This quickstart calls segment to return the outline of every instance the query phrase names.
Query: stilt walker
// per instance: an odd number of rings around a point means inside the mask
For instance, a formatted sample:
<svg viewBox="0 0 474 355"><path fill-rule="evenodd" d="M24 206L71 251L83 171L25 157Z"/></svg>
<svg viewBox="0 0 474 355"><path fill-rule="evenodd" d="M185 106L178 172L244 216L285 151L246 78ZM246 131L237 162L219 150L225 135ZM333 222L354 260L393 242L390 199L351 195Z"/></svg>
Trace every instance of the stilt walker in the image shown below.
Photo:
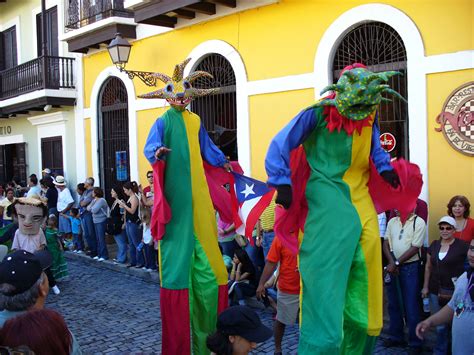
<svg viewBox="0 0 474 355"><path fill-rule="evenodd" d="M391 71L376 74L369 71L359 63L345 68L338 83L325 88L323 92L331 90L335 93L299 113L271 142L266 159L266 168L270 185L277 187L278 194L276 202L286 208L290 207L292 200L290 153L297 148L304 150L309 168L309 177L306 183L307 216L304 226L304 234L299 250L299 267L302 279L300 313L300 334L298 354L303 355L332 354L370 354L383 325L381 255L377 216L368 189L370 159L384 180L395 188L399 185L399 178L390 164L390 157L380 146L376 107L383 100L382 93L389 93L404 99L385 84L390 77L399 73Z"/></svg>
<svg viewBox="0 0 474 355"><path fill-rule="evenodd" d="M225 309L228 301L227 292L227 273L218 247L216 219L203 167L203 159L212 165L230 169L229 163L224 155L210 139L199 117L185 108L193 98L213 93L217 89L197 89L192 87L193 82L201 76L213 77L208 73L200 71L191 73L188 77L183 78L184 69L190 59L176 66L172 77L160 73L153 74L165 83L165 88L139 97L144 98L165 98L172 106L153 124L145 145L144 153L154 169L155 203L152 218L152 234L159 242L160 300L162 327L162 355L189 354L207 354L206 337L215 330L218 311Z"/></svg>

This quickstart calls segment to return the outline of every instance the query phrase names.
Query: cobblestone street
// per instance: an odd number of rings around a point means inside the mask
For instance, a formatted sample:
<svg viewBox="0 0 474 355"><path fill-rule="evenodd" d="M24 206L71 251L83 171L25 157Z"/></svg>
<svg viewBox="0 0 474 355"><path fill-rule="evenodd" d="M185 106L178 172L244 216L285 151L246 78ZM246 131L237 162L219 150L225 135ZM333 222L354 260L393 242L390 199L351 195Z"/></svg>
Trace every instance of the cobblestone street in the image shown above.
<svg viewBox="0 0 474 355"><path fill-rule="evenodd" d="M134 353L155 354L159 353L161 346L161 325L159 315L159 288L156 276L140 270L125 270L109 262L105 263L93 262L90 258L68 255L69 279L59 282L61 293L58 297L51 293L48 297L47 306L58 310L65 318L69 327L79 342L84 354L113 354ZM284 339L283 354L297 354L298 330L296 325L287 328ZM273 354L273 338L259 345L254 354ZM405 354L404 349L384 349L379 338L375 354ZM264 311L258 311L264 323L268 326L272 327L272 315ZM125 273L130 272L140 276L139 277Z"/></svg>

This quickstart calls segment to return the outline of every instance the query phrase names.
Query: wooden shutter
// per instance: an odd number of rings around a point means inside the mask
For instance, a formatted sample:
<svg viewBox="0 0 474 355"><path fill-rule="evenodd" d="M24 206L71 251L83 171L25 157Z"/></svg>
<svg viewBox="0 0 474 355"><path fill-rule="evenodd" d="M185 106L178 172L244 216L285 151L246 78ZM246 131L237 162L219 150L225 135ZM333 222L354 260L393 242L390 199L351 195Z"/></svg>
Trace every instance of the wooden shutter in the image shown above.
<svg viewBox="0 0 474 355"><path fill-rule="evenodd" d="M0 182L5 182L6 180L5 168L4 159L4 145L0 145Z"/></svg>
<svg viewBox="0 0 474 355"><path fill-rule="evenodd" d="M14 164L14 175L19 177L21 180L21 182L26 184L27 180L27 171L26 150L26 143L17 143L19 144L15 144L16 156L16 164Z"/></svg>
<svg viewBox="0 0 474 355"><path fill-rule="evenodd" d="M46 39L47 47L47 56L59 56L59 49L58 30L57 7L53 7L45 12L46 16L46 31L47 35ZM42 55L42 18L41 13L36 16L37 45L37 51L38 57Z"/></svg>
<svg viewBox="0 0 474 355"><path fill-rule="evenodd" d="M41 138L42 169L49 168L53 174L58 175L64 175L63 161L62 136L57 136L55 137Z"/></svg>
<svg viewBox="0 0 474 355"><path fill-rule="evenodd" d="M17 51L16 34L16 30L15 25L2 33L2 45L3 47L0 53L0 57L3 52L3 70L11 68L17 66Z"/></svg>
<svg viewBox="0 0 474 355"><path fill-rule="evenodd" d="M4 38L3 33L0 33L0 71L4 70L5 68L5 55L4 42Z"/></svg>

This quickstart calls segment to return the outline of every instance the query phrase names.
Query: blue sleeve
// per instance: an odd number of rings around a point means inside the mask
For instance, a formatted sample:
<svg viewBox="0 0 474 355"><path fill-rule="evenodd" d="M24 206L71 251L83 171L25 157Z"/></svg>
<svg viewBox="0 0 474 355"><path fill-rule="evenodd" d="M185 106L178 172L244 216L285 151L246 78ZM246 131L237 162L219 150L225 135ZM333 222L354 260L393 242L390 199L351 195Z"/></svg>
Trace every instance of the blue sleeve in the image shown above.
<svg viewBox="0 0 474 355"><path fill-rule="evenodd" d="M222 152L213 142L210 138L205 128L201 122L199 133L199 140L201 152L201 156L205 161L214 166L223 166L228 161L225 156Z"/></svg>
<svg viewBox="0 0 474 355"><path fill-rule="evenodd" d="M268 184L275 186L282 185L291 185L290 152L304 142L316 126L317 122L314 109L305 109L294 118L276 135L270 144L265 160L265 166L268 177Z"/></svg>
<svg viewBox="0 0 474 355"><path fill-rule="evenodd" d="M378 120L377 115L374 122L372 132L371 157L374 164L379 174L384 171L393 170L393 168L390 163L390 154L383 150L380 144L380 132L378 126Z"/></svg>
<svg viewBox="0 0 474 355"><path fill-rule="evenodd" d="M144 154L150 163L151 164L155 163L156 159L155 156L155 152L160 148L164 146L163 142L164 130L164 121L161 119L157 119L154 124L150 130L144 149Z"/></svg>

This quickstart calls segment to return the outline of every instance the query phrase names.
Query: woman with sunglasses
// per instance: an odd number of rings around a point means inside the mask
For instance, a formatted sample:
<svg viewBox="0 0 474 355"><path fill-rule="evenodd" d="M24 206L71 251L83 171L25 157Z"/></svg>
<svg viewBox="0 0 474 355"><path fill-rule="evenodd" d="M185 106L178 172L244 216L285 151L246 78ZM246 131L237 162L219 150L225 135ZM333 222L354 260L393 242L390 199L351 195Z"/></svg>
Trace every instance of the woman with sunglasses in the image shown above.
<svg viewBox="0 0 474 355"><path fill-rule="evenodd" d="M461 355L470 355L474 353L474 259L474 240L469 244L468 257L469 266L468 271L463 273L457 280L454 293L448 304L439 311L417 325L416 330L417 336L422 339L427 330L432 327L447 323L452 325L452 354Z"/></svg>
<svg viewBox="0 0 474 355"><path fill-rule="evenodd" d="M436 313L449 302L454 292L454 282L464 271L464 264L469 246L464 242L454 237L456 222L454 218L449 216L443 216L438 223L440 235L440 239L432 242L428 250L427 260L425 268L424 286L422 290L422 297L430 299L430 309L432 314ZM434 349L434 354L448 354L448 348L449 330L445 324L441 324L436 327L437 333L437 343Z"/></svg>

